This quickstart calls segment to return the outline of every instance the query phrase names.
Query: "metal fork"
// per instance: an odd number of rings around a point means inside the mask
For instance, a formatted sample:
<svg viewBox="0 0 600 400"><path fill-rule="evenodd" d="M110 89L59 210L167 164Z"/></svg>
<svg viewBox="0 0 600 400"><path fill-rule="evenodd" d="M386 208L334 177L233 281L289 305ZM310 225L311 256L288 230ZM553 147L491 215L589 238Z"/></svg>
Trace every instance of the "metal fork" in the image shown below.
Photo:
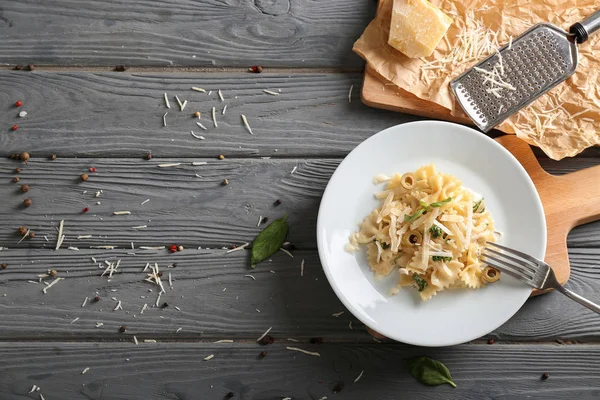
<svg viewBox="0 0 600 400"><path fill-rule="evenodd" d="M488 242L482 253L485 258L484 262L488 265L516 278L534 288L541 290L552 288L557 290L568 297L586 307L600 314L600 306L569 290L560 285L556 278L555 273L549 265L542 261L519 251L494 243Z"/></svg>

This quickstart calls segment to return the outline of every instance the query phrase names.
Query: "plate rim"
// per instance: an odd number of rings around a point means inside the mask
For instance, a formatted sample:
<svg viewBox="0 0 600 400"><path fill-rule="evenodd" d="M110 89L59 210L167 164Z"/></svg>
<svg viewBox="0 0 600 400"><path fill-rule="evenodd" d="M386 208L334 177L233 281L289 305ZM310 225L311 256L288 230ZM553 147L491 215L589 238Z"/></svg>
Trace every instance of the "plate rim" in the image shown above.
<svg viewBox="0 0 600 400"><path fill-rule="evenodd" d="M463 125L445 121L429 120L422 120L394 125L375 133L360 143L344 157L330 178L321 198L317 218L316 231L319 258L329 284L346 309L367 327L369 327L369 323L361 318L360 313L355 312L355 308L342 292L336 283L328 267L324 246L324 240L321 234L323 219L324 200L331 189L331 182L339 172L347 161L350 155L363 145L369 142L379 135L394 129L403 129L409 126L426 125L443 129L449 126L462 130L465 134L480 138L498 149L524 173L526 184L533 190L536 208L541 211L543 228L542 251L545 256L547 248L547 226L543 204L534 183L529 174L515 156L507 149L497 141L487 135L472 128ZM441 347L462 344L479 338L495 330L511 319L523 306L530 296L529 294L523 298L520 305L509 316L490 331L482 335L470 336L466 339L458 341L450 340L436 344L403 339L399 339L392 334L379 332L388 338L402 343L426 347Z"/></svg>

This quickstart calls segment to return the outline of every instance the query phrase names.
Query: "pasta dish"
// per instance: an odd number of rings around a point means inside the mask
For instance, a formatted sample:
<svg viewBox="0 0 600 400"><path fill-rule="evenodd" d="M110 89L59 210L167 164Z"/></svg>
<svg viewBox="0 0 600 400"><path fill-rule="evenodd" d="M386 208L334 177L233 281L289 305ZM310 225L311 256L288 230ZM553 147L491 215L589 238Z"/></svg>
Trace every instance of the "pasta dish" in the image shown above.
<svg viewBox="0 0 600 400"><path fill-rule="evenodd" d="M398 282L393 291L394 295L401 287L414 286L419 292L422 300L427 300L442 290L463 287L475 289L500 278L500 272L480 262L480 251L487 241L496 241L493 220L485 204L485 200L463 186L456 177L438 172L432 164L417 169L414 173L396 174L390 178L383 176L376 177L375 183L387 182L386 189L374 195L383 202L363 220L359 229L350 236L346 250L353 252L360 250L362 244L366 246L368 263L377 276L386 276L397 270L399 274Z"/></svg>

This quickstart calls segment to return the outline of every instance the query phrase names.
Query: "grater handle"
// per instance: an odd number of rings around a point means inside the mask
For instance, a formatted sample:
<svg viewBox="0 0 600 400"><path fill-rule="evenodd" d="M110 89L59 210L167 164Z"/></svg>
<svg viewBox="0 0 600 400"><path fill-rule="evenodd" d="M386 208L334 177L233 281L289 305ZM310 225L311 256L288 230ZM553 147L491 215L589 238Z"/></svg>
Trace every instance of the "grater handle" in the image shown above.
<svg viewBox="0 0 600 400"><path fill-rule="evenodd" d="M574 35L578 44L583 43L588 40L589 36L595 32L600 29L600 9L584 20L575 24L570 27L569 32Z"/></svg>

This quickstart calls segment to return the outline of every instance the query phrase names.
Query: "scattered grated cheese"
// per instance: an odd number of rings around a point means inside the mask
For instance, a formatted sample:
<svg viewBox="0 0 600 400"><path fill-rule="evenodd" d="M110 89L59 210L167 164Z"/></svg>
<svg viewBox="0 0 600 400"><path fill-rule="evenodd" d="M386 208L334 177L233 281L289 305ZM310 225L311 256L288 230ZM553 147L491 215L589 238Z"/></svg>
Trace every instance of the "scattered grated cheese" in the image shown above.
<svg viewBox="0 0 600 400"><path fill-rule="evenodd" d="M353 330L352 323L352 321L349 321L349 329Z"/></svg>
<svg viewBox="0 0 600 400"><path fill-rule="evenodd" d="M253 134L253 133L251 128L245 115L243 114L241 114L241 118L245 127L252 136Z"/></svg>
<svg viewBox="0 0 600 400"><path fill-rule="evenodd" d="M181 327L177 329L176 332L177 333L178 333L183 329Z"/></svg>
<svg viewBox="0 0 600 400"><path fill-rule="evenodd" d="M260 342L272 329L272 327L268 328L256 341L256 342Z"/></svg>
<svg viewBox="0 0 600 400"><path fill-rule="evenodd" d="M73 319L70 324L72 324L78 321L79 319L79 317L78 317L74 319Z"/></svg>
<svg viewBox="0 0 600 400"><path fill-rule="evenodd" d="M192 131L190 131L192 136L195 138L199 139L200 140L205 140L205 137L197 135Z"/></svg>
<svg viewBox="0 0 600 400"><path fill-rule="evenodd" d="M179 311L181 311L181 310L178 306L174 306L175 309Z"/></svg>
<svg viewBox="0 0 600 400"><path fill-rule="evenodd" d="M113 246L108 245L104 246L90 246L90 249L115 249L116 246Z"/></svg>
<svg viewBox="0 0 600 400"><path fill-rule="evenodd" d="M96 328L98 328L104 325L102 322L97 322L96 324Z"/></svg>
<svg viewBox="0 0 600 400"><path fill-rule="evenodd" d="M49 289L59 281L62 280L64 280L64 278L60 277L58 277L49 284L42 289L43 293L46 294L48 289Z"/></svg>
<svg viewBox="0 0 600 400"><path fill-rule="evenodd" d="M84 374L88 372L90 368L88 367L87 367L80 373L83 374Z"/></svg>
<svg viewBox="0 0 600 400"><path fill-rule="evenodd" d="M137 226L131 228L133 229L143 229L147 228L147 225L140 225L142 226Z"/></svg>
<svg viewBox="0 0 600 400"><path fill-rule="evenodd" d="M288 347L290 346L286 347L288 350L293 351L301 352L308 355L320 357L320 353L316 352L309 351L295 347Z"/></svg>
<svg viewBox="0 0 600 400"><path fill-rule="evenodd" d="M223 115L225 115L226 110L228 105L227 104L223 107L222 114Z"/></svg>
<svg viewBox="0 0 600 400"><path fill-rule="evenodd" d="M207 165L207 162L192 162L191 165L194 166Z"/></svg>
<svg viewBox="0 0 600 400"><path fill-rule="evenodd" d="M165 249L165 246L141 246L137 249L148 250L161 250Z"/></svg>
<svg viewBox="0 0 600 400"><path fill-rule="evenodd" d="M133 342L136 344L134 345L137 345L139 344L138 340L134 334L133 338Z"/></svg>
<svg viewBox="0 0 600 400"><path fill-rule="evenodd" d="M46 242L49 242L49 240L45 234L44 236L43 236Z"/></svg>
<svg viewBox="0 0 600 400"><path fill-rule="evenodd" d="M287 338L286 340L293 342L298 342L300 341L293 338Z"/></svg>
<svg viewBox="0 0 600 400"><path fill-rule="evenodd" d="M122 302L119 300L117 305L116 306L113 310L113 311L122 310Z"/></svg>
<svg viewBox="0 0 600 400"><path fill-rule="evenodd" d="M264 89L263 92L270 95L274 96L278 96L279 94L279 93L271 91L271 90Z"/></svg>
<svg viewBox="0 0 600 400"><path fill-rule="evenodd" d="M28 393L32 393L32 392L36 391L37 386L34 384L31 389Z"/></svg>
<svg viewBox="0 0 600 400"><path fill-rule="evenodd" d="M202 88L198 87L191 87L191 90L204 93L206 92L206 90Z"/></svg>
<svg viewBox="0 0 600 400"><path fill-rule="evenodd" d="M338 317L342 315L343 313L344 315L344 311L340 311L342 312L339 312L332 314L332 316L337 318Z"/></svg>
<svg viewBox="0 0 600 400"><path fill-rule="evenodd" d="M254 309L259 313L262 312L258 309Z"/></svg>
<svg viewBox="0 0 600 400"><path fill-rule="evenodd" d="M170 288L173 289L172 280L171 273L169 272L168 276L168 280Z"/></svg>
<svg viewBox="0 0 600 400"><path fill-rule="evenodd" d="M129 215L132 213L129 211L116 211L112 213L115 215Z"/></svg>
<svg viewBox="0 0 600 400"><path fill-rule="evenodd" d="M28 280L27 282L35 284L39 284L40 282L35 281L31 280Z"/></svg>
<svg viewBox="0 0 600 400"><path fill-rule="evenodd" d="M156 300L155 305L157 307L159 307L160 300L162 292L159 292Z"/></svg>
<svg viewBox="0 0 600 400"><path fill-rule="evenodd" d="M204 130L208 130L207 129L202 123L198 122L195 123L202 129Z"/></svg>
<svg viewBox="0 0 600 400"><path fill-rule="evenodd" d="M145 338L144 343L157 343L157 341L152 339L146 339Z"/></svg>
<svg viewBox="0 0 600 400"><path fill-rule="evenodd" d="M181 108L183 104L180 100L176 94L174 97L176 100L180 108Z"/></svg>
<svg viewBox="0 0 600 400"><path fill-rule="evenodd" d="M81 235L77 237L78 240L83 239L87 239L92 238L92 235Z"/></svg>
<svg viewBox="0 0 600 400"><path fill-rule="evenodd" d="M162 118L163 120L163 127L166 127L167 126L166 117L168 113L169 112L165 112Z"/></svg>
<svg viewBox="0 0 600 400"><path fill-rule="evenodd" d="M377 342L378 343L382 343L382 341L374 337L372 337L373 341Z"/></svg>
<svg viewBox="0 0 600 400"><path fill-rule="evenodd" d="M91 260L95 263L97 263L97 261L95 257L91 257Z"/></svg>
<svg viewBox="0 0 600 400"><path fill-rule="evenodd" d="M45 400L44 396L40 393L39 394L40 400Z"/></svg>
<svg viewBox="0 0 600 400"><path fill-rule="evenodd" d="M288 250L281 248L279 250L285 253L291 257L291 258L295 258L294 257Z"/></svg>
<svg viewBox="0 0 600 400"><path fill-rule="evenodd" d="M187 100L183 100L185 101L181 104L181 111L183 111L187 104L188 103Z"/></svg>
<svg viewBox="0 0 600 400"><path fill-rule="evenodd" d="M28 229L24 236L19 240L20 241L16 243L19 244L24 240L24 239L28 237L30 233L30 229Z"/></svg>
<svg viewBox="0 0 600 400"><path fill-rule="evenodd" d="M303 276L304 272L305 261L306 260L302 259L300 268L301 270L300 275Z"/></svg>
<svg viewBox="0 0 600 400"><path fill-rule="evenodd" d="M167 163L165 164L159 164L158 167L163 168L179 166L182 164L180 163Z"/></svg>
<svg viewBox="0 0 600 400"><path fill-rule="evenodd" d="M363 376L364 370L362 370L359 375L358 375L354 381L354 383L357 383L361 378Z"/></svg>
<svg viewBox="0 0 600 400"><path fill-rule="evenodd" d="M71 246L70 246L66 249L74 251L79 251L79 248Z"/></svg>
<svg viewBox="0 0 600 400"><path fill-rule="evenodd" d="M351 103L352 96L353 86L355 85L351 85L349 90L348 97L348 102Z"/></svg>
<svg viewBox="0 0 600 400"><path fill-rule="evenodd" d="M84 307L86 304L88 300L88 296L87 298L86 296L81 306L82 307Z"/></svg>
<svg viewBox="0 0 600 400"><path fill-rule="evenodd" d="M216 118L216 108L214 107L212 107L212 112L211 110L213 123L215 128L219 127L218 126Z"/></svg>
<svg viewBox="0 0 600 400"><path fill-rule="evenodd" d="M298 167L296 166L295 165L290 174L294 174L297 170Z"/></svg>
<svg viewBox="0 0 600 400"><path fill-rule="evenodd" d="M262 216L263 215L259 216L258 221L256 226L259 227L261 222L263 218Z"/></svg>
<svg viewBox="0 0 600 400"><path fill-rule="evenodd" d="M144 312L147 308L148 307L146 303L142 306L141 312L140 310L140 314L143 314Z"/></svg>
<svg viewBox="0 0 600 400"><path fill-rule="evenodd" d="M228 250L226 253L227 254L237 251L239 251L244 249L250 244L248 243L244 243L244 244L233 249Z"/></svg>
<svg viewBox="0 0 600 400"><path fill-rule="evenodd" d="M150 199L147 199L140 204L143 205L150 201Z"/></svg>
<svg viewBox="0 0 600 400"><path fill-rule="evenodd" d="M219 340L212 343L215 343L217 344L222 343L232 343L235 341L228 339L224 339L226 340Z"/></svg>
<svg viewBox="0 0 600 400"><path fill-rule="evenodd" d="M212 354L204 358L204 361L208 361L212 359L213 357L214 359L214 354Z"/></svg>
<svg viewBox="0 0 600 400"><path fill-rule="evenodd" d="M225 100L222 94L222 92L219 88L218 93L218 95L220 99L220 101L224 102L223 101Z"/></svg>
<svg viewBox="0 0 600 400"><path fill-rule="evenodd" d="M61 220L59 224L58 237L57 244L55 250L58 250L60 247L64 239L63 231L64 225L64 220Z"/></svg>
<svg viewBox="0 0 600 400"><path fill-rule="evenodd" d="M164 101L167 108L169 109L171 108L167 95L166 91L164 94Z"/></svg>
<svg viewBox="0 0 600 400"><path fill-rule="evenodd" d="M255 277L252 275L248 274L243 276L248 277L249 277L253 279L255 281L256 281Z"/></svg>

